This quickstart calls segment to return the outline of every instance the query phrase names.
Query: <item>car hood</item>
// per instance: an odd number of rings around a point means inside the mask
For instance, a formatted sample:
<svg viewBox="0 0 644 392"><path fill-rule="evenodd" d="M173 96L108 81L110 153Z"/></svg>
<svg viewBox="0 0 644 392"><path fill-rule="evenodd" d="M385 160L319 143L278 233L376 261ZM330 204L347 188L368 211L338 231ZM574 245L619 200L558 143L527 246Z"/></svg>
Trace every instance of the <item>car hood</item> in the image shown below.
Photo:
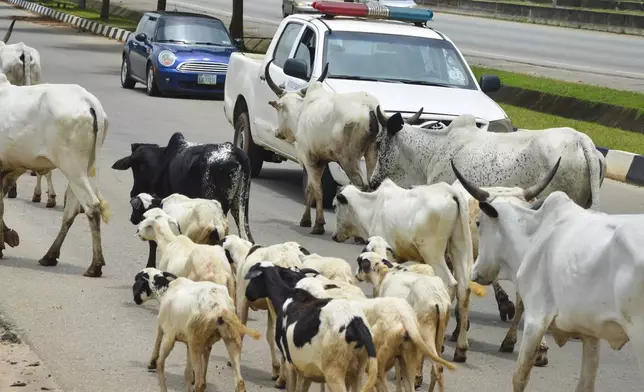
<svg viewBox="0 0 644 392"><path fill-rule="evenodd" d="M231 53L235 52L237 50L232 47L224 47L210 46L192 45L188 46L184 45L162 43L162 44L157 43L159 50L168 50L174 53L178 59L185 60L200 60L204 61L213 60L225 60L229 58Z"/></svg>
<svg viewBox="0 0 644 392"><path fill-rule="evenodd" d="M381 103L382 109L386 111L416 113L422 106L426 114L433 113L441 115L458 116L464 114L471 114L478 118L489 121L505 118L505 112L490 98L481 91L456 88L449 88L430 86L392 83L364 81L326 79L324 83L337 93L363 91L375 95Z"/></svg>

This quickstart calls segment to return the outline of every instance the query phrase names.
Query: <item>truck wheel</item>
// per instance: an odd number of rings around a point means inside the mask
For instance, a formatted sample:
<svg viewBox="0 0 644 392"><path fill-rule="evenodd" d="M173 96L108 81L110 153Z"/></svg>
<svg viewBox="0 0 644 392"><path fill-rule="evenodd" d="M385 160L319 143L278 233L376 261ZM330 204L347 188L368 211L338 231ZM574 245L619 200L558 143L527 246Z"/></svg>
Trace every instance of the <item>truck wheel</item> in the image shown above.
<svg viewBox="0 0 644 392"><path fill-rule="evenodd" d="M234 144L245 152L249 158L251 166L251 177L256 178L261 171L264 161L263 157L264 153L263 149L254 143L250 131L250 124L248 116L248 113L244 112L240 114L235 122Z"/></svg>
<svg viewBox="0 0 644 392"><path fill-rule="evenodd" d="M336 194L338 186L338 183L334 180L327 163L322 178L323 200L323 208L327 209L332 207L333 200ZM304 197L306 197L307 175L306 170L303 169L302 181L302 188Z"/></svg>

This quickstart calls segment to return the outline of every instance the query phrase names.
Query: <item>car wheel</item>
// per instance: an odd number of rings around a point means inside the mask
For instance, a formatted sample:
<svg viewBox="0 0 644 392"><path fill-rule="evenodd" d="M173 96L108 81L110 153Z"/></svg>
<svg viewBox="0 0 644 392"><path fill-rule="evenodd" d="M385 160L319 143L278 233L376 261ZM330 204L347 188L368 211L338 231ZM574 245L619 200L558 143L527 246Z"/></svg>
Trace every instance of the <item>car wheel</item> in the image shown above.
<svg viewBox="0 0 644 392"><path fill-rule="evenodd" d="M332 207L333 199L335 198L337 190L339 184L334 180L329 168L328 164L327 164L323 173L322 179L323 201L323 208L327 209ZM306 197L306 189L308 178L306 171L303 168L302 183L302 188L304 196Z"/></svg>
<svg viewBox="0 0 644 392"><path fill-rule="evenodd" d="M121 86L126 89L133 89L136 83L131 77L130 74L130 69L128 60L124 57L123 58L120 77L121 85Z"/></svg>
<svg viewBox="0 0 644 392"><path fill-rule="evenodd" d="M253 142L250 130L250 124L248 116L248 113L245 112L240 114L235 122L234 144L245 152L250 160L251 168L251 177L258 177L261 171L264 161L263 156L264 150Z"/></svg>
<svg viewBox="0 0 644 392"><path fill-rule="evenodd" d="M156 80L153 69L152 64L148 64L147 68L146 77L147 82L146 89L148 95L151 96L156 96L160 95L158 87L156 83Z"/></svg>

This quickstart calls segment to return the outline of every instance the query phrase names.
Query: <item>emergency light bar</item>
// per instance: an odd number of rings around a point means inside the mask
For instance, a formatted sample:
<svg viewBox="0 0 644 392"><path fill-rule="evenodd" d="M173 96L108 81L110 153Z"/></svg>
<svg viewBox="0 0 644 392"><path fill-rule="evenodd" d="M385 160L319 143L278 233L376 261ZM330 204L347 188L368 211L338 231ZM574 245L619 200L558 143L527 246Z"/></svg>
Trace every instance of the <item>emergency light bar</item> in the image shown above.
<svg viewBox="0 0 644 392"><path fill-rule="evenodd" d="M312 5L313 8L326 15L331 16L343 16L364 17L376 19L384 19L402 21L417 23L422 23L431 21L433 17L433 11L426 9L388 6L372 3L346 3L331 1L315 1Z"/></svg>

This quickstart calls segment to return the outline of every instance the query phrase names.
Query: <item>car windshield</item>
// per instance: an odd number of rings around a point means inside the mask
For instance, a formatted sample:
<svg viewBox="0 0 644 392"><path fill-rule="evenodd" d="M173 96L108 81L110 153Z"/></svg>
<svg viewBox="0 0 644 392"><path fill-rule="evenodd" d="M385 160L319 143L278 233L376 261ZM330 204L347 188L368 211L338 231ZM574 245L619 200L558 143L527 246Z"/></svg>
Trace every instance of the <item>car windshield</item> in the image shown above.
<svg viewBox="0 0 644 392"><path fill-rule="evenodd" d="M328 78L351 79L438 86L452 88L476 89L476 84L471 77L463 60L454 47L449 41L419 37L374 33L334 31L326 37L324 61L329 63Z"/></svg>
<svg viewBox="0 0 644 392"><path fill-rule="evenodd" d="M175 18L161 18L159 22L155 40L158 42L163 42L225 46L230 46L231 42L230 38L225 27L221 21L210 19L200 18L173 17Z"/></svg>

